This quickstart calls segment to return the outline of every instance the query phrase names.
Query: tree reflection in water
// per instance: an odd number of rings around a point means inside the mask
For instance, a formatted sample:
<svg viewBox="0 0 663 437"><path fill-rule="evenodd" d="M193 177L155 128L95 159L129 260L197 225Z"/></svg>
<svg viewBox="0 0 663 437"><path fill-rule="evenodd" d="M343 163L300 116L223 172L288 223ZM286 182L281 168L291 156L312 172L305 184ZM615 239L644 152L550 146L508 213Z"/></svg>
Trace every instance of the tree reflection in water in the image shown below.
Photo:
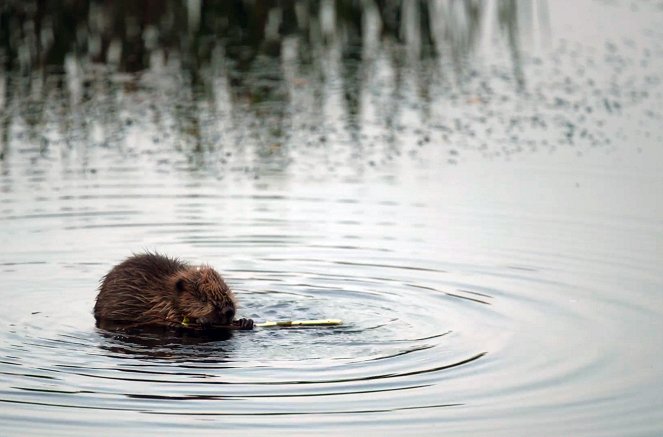
<svg viewBox="0 0 663 437"><path fill-rule="evenodd" d="M124 156L171 147L184 152L195 168L212 159L222 165L230 161L236 168L259 163L284 168L292 161L292 155L324 149L326 155L339 157L331 166L361 157L363 165L401 154L397 139L409 111L415 110L419 125L414 127L419 143L430 141L430 129L440 127L430 120L434 94L449 90L448 101L459 97L453 92L474 74L471 58L489 31L503 37L518 86L523 87L524 78L520 64L520 34L525 26L540 27L545 21L545 3L506 1L491 3L480 1L347 0L310 2L290 0L242 1L129 1L97 2L56 0L47 2L11 1L0 9L0 80L3 84L0 144L3 158L10 151L14 133L21 130L43 156L54 147L87 149L91 145L120 151ZM381 147L374 158L364 152ZM84 157L90 150L78 150Z"/></svg>

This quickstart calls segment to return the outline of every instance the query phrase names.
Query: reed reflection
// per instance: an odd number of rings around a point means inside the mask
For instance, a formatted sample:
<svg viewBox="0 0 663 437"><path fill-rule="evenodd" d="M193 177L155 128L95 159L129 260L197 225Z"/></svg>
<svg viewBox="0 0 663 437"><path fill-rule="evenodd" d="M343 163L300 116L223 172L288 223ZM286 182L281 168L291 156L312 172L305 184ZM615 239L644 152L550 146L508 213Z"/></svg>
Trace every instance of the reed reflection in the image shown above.
<svg viewBox="0 0 663 437"><path fill-rule="evenodd" d="M521 82L525 80L519 66L519 18L532 16L530 3L465 1L451 2L383 0L360 2L349 0L310 2L294 1L139 1L94 2L61 0L49 2L11 2L0 11L0 59L4 96L0 102L4 115L0 124L3 158L11 150L15 131L24 131L30 145L39 145L39 154L46 157L54 146L69 150L91 145L119 151L125 156L169 148L185 152L191 166L221 165L231 160L236 167L261 162L279 169L288 166L293 154L304 153L292 144L305 144L314 149L353 144L352 151L325 151L343 162L376 148L375 141L389 144L375 159L398 154L399 119L411 107L416 107L420 119L425 120L432 104L430 87L448 80L458 81L471 70L470 60L487 28L498 28L511 48L513 65ZM428 136L424 131L418 141L425 141Z"/></svg>

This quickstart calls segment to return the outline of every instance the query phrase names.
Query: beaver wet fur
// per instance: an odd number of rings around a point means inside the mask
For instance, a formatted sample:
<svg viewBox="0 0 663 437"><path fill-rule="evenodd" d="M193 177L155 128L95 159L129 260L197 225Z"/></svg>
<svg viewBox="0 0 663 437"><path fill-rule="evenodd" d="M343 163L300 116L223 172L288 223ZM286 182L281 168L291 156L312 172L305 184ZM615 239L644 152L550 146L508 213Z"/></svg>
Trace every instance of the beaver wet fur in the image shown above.
<svg viewBox="0 0 663 437"><path fill-rule="evenodd" d="M213 268L207 265L194 266L170 257L148 252L144 254L133 255L113 268L102 280L94 309L94 314L98 324L114 325L182 327L183 322L204 328L216 325L231 325L240 329L253 329L253 323L251 319L234 320L237 304L234 295L222 278Z"/></svg>

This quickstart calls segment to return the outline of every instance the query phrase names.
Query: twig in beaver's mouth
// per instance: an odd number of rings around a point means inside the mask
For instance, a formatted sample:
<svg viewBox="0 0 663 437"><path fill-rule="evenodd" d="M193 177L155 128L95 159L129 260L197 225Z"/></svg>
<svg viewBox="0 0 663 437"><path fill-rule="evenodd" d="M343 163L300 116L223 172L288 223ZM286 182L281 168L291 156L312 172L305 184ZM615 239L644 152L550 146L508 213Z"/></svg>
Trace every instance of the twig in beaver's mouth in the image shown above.
<svg viewBox="0 0 663 437"><path fill-rule="evenodd" d="M343 324L342 320L338 319L319 319L317 320L298 320L276 321L269 321L253 324L254 327L272 328L291 327L313 327L338 326ZM218 329L219 330L240 330L242 329L237 321L229 325L205 325L192 322L186 317L181 321L181 326L191 329L198 330Z"/></svg>
<svg viewBox="0 0 663 437"><path fill-rule="evenodd" d="M259 327L314 327L331 326L335 326L342 325L342 320L338 319L319 319L317 320L299 320L277 321L268 321L254 324L254 326Z"/></svg>
<svg viewBox="0 0 663 437"><path fill-rule="evenodd" d="M208 330L213 329L222 330L237 330L241 329L237 321L229 325L224 325L202 324L190 321L188 317L184 317L181 322L176 322L170 319L165 319L168 321L174 323L179 323L183 327L188 329L197 330Z"/></svg>

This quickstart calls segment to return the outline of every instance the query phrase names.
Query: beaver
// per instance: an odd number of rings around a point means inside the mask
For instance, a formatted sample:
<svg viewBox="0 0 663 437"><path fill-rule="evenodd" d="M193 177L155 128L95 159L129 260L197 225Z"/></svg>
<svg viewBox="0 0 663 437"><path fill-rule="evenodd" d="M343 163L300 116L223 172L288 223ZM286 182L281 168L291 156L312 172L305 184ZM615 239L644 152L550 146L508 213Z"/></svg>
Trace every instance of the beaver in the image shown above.
<svg viewBox="0 0 663 437"><path fill-rule="evenodd" d="M221 325L242 329L253 329L253 321L249 319L234 320L237 304L234 295L222 278L213 268L207 265L193 266L177 259L154 253L149 252L131 256L113 268L102 279L94 310L94 315L98 325L111 324L115 326L190 327L205 329Z"/></svg>

